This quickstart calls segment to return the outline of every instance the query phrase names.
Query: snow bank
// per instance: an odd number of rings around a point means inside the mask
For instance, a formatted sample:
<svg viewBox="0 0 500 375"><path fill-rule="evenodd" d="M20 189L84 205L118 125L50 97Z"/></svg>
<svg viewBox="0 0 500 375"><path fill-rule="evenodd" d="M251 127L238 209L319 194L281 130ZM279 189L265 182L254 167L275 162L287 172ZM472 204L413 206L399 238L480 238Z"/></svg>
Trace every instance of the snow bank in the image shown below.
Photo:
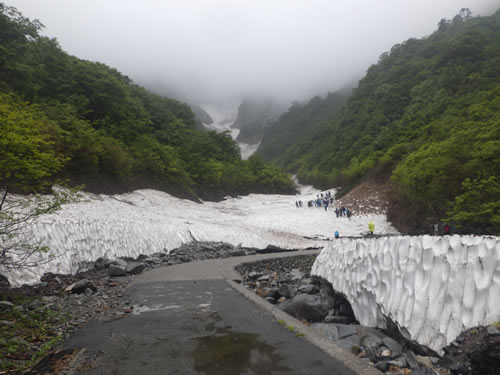
<svg viewBox="0 0 500 375"><path fill-rule="evenodd" d="M29 271L10 272L0 269L0 273L5 274L13 284L36 283L45 272L68 274L77 272L81 265L101 257L115 258L125 256L134 258L140 255L171 250L191 241L223 241L236 245L241 244L246 247L264 248L271 244L282 248L295 249L311 247L323 247L337 229L343 235L357 235L366 230L369 219L365 216L353 216L351 220L336 217L333 211L326 212L320 208L295 208L295 201L301 199L306 201L316 196L317 191L309 187L303 187L299 195L256 195L227 199L221 202L206 202L202 204L177 198L163 192L152 190L139 190L132 193L111 196L101 195L85 195L83 202L65 205L57 214L43 217L33 225L33 235L51 249L54 259ZM396 233L383 214L370 217L382 233Z"/></svg>
<svg viewBox="0 0 500 375"><path fill-rule="evenodd" d="M454 235L444 237L422 236L417 237L399 236L357 240L343 239L332 242L321 252L313 266L312 273L328 280L336 291L343 293L351 303L356 316L362 325L385 327L384 315L388 316L400 326L402 333L437 352L452 341L465 329L480 325L485 325L500 320L500 237L464 236Z"/></svg>

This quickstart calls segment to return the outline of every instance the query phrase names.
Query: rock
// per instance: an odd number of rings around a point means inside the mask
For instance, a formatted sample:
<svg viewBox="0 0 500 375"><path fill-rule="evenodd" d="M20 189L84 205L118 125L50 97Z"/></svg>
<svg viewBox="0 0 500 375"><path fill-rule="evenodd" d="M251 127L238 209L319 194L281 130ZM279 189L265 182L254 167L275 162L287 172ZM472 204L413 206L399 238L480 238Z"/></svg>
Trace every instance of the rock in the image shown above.
<svg viewBox="0 0 500 375"><path fill-rule="evenodd" d="M487 332L489 336L499 336L500 334L500 330L493 326L488 326L487 328Z"/></svg>
<svg viewBox="0 0 500 375"><path fill-rule="evenodd" d="M383 337L382 343L390 349L394 354L398 355L402 353L402 345L398 342L390 337L385 337L384 339Z"/></svg>
<svg viewBox="0 0 500 375"><path fill-rule="evenodd" d="M113 264L109 266L108 271L108 275L113 277L120 276L124 276L127 274L126 267L122 266L122 265Z"/></svg>
<svg viewBox="0 0 500 375"><path fill-rule="evenodd" d="M259 281L268 281L270 279L270 275L268 274L261 276L256 280Z"/></svg>
<svg viewBox="0 0 500 375"><path fill-rule="evenodd" d="M269 297L266 297L267 302L268 302L274 305L275 304L277 304L277 302L273 297L267 296Z"/></svg>
<svg viewBox="0 0 500 375"><path fill-rule="evenodd" d="M331 315L329 315L324 318L325 323L344 324L349 324L353 322L353 320L351 317L347 316Z"/></svg>
<svg viewBox="0 0 500 375"><path fill-rule="evenodd" d="M420 366L425 367L431 369L433 368L433 364L431 358L423 356L417 356L415 357L417 362Z"/></svg>
<svg viewBox="0 0 500 375"><path fill-rule="evenodd" d="M14 304L8 301L0 301L0 311L3 310L9 310L14 308Z"/></svg>
<svg viewBox="0 0 500 375"><path fill-rule="evenodd" d="M139 274L145 269L145 265L142 263L129 263L126 267L126 271L131 274Z"/></svg>
<svg viewBox="0 0 500 375"><path fill-rule="evenodd" d="M389 365L390 365L402 368L407 366L407 362L405 358L403 357L401 357L394 360L389 361Z"/></svg>
<svg viewBox="0 0 500 375"><path fill-rule="evenodd" d="M39 299L35 299L28 304L28 308L31 310L35 310L36 309L41 305L41 301Z"/></svg>
<svg viewBox="0 0 500 375"><path fill-rule="evenodd" d="M236 249L230 252L231 256L237 257L238 256L243 256L247 255L245 251L241 249L237 250Z"/></svg>
<svg viewBox="0 0 500 375"><path fill-rule="evenodd" d="M411 372L411 375L435 375L434 371L433 370L429 368L424 368L420 367L415 369Z"/></svg>
<svg viewBox="0 0 500 375"><path fill-rule="evenodd" d="M15 322L13 321L4 320L0 320L0 327L3 326L11 326L15 325Z"/></svg>
<svg viewBox="0 0 500 375"><path fill-rule="evenodd" d="M328 309L324 305L319 296L310 295L306 294L299 294L292 299L286 301L279 305L282 310L295 317L299 319L304 319L308 321L315 322L321 321L328 313ZM281 287L280 292L281 294Z"/></svg>
<svg viewBox="0 0 500 375"><path fill-rule="evenodd" d="M351 335L347 337L345 337L335 342L337 343L337 344L352 353L353 349L353 348L357 347L359 350L359 345L360 341L359 336L355 335Z"/></svg>
<svg viewBox="0 0 500 375"><path fill-rule="evenodd" d="M0 274L0 287L9 287L10 285L10 283L7 277L2 274Z"/></svg>
<svg viewBox="0 0 500 375"><path fill-rule="evenodd" d="M357 328L357 326L353 325L336 324L337 328L338 326L339 334L339 339L341 339L352 335L356 335L358 331Z"/></svg>
<svg viewBox="0 0 500 375"><path fill-rule="evenodd" d="M65 292L69 292L79 294L84 293L86 289L90 289L92 291L97 291L96 287L90 280L86 279L82 279L82 280L70 285L64 289Z"/></svg>
<svg viewBox="0 0 500 375"><path fill-rule="evenodd" d="M278 289L273 287L274 288L268 288L267 293L268 296L273 298L276 299L276 300L280 298L280 295Z"/></svg>
<svg viewBox="0 0 500 375"><path fill-rule="evenodd" d="M280 303L280 304L288 300L287 299L287 298L283 296L278 299L278 303Z"/></svg>
<svg viewBox="0 0 500 375"><path fill-rule="evenodd" d="M298 291L300 293L312 294L316 294L319 292L319 288L317 286L310 284L306 284L308 285L303 285L299 286Z"/></svg>
<svg viewBox="0 0 500 375"><path fill-rule="evenodd" d="M248 279L252 280L256 280L257 278L261 276L261 274L259 272L253 271L248 274Z"/></svg>
<svg viewBox="0 0 500 375"><path fill-rule="evenodd" d="M319 323L312 323L310 327L316 331L321 333L325 335L330 339L333 341L337 341L338 339L338 328L337 326L333 324Z"/></svg>
<svg viewBox="0 0 500 375"><path fill-rule="evenodd" d="M387 361L383 361L375 363L375 368L379 370L384 372L388 370L389 368L389 362Z"/></svg>
<svg viewBox="0 0 500 375"><path fill-rule="evenodd" d="M301 280L305 277L305 273L301 271L298 269L292 269L290 273L292 280Z"/></svg>
<svg viewBox="0 0 500 375"><path fill-rule="evenodd" d="M280 295L285 297L288 299L289 299L295 296L297 292L297 289L293 286L291 286L287 284L284 284L279 287L278 291Z"/></svg>
<svg viewBox="0 0 500 375"><path fill-rule="evenodd" d="M122 266L124 268L126 268L128 263L128 262L123 259L114 259L116 260L112 260L109 265L115 265Z"/></svg>
<svg viewBox="0 0 500 375"><path fill-rule="evenodd" d="M388 349L386 349L382 351L381 354L382 357L390 357L392 356L392 352Z"/></svg>
<svg viewBox="0 0 500 375"><path fill-rule="evenodd" d="M410 368L414 369L419 367L415 354L411 351L407 351L405 354L405 358Z"/></svg>

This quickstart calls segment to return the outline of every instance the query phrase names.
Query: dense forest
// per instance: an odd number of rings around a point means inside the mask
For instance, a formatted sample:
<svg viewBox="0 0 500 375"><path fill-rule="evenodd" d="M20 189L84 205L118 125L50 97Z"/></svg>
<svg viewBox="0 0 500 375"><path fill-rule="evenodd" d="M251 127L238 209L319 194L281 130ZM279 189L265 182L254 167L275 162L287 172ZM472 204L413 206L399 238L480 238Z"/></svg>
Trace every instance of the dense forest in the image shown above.
<svg viewBox="0 0 500 375"><path fill-rule="evenodd" d="M451 20L441 19L437 31L422 39L410 39L381 55L377 64L371 66L344 106L338 112L331 100L315 98L308 105L291 108L266 134L274 132L258 151L265 159L298 174L301 181L323 187L342 186L341 195L363 180L374 178L390 182L393 191L389 219L399 224L400 230L416 233L427 231L432 222L450 222L464 233L479 233L500 234L500 10L488 17L472 17L469 9L463 9ZM298 138L286 126L299 127L298 123L307 130ZM273 151L281 143L280 153Z"/></svg>
<svg viewBox="0 0 500 375"><path fill-rule="evenodd" d="M197 129L193 113L187 105L149 92L116 70L101 63L82 60L64 52L55 40L40 35L43 26L38 20L30 21L15 9L0 3L0 187L5 190L25 192L38 190L55 181L71 184L84 184L87 190L102 192L116 192L145 187L158 188L181 196L209 198L218 198L228 194L259 192L294 192L294 186L289 175L255 157L242 162L239 149L228 133L203 132Z"/></svg>

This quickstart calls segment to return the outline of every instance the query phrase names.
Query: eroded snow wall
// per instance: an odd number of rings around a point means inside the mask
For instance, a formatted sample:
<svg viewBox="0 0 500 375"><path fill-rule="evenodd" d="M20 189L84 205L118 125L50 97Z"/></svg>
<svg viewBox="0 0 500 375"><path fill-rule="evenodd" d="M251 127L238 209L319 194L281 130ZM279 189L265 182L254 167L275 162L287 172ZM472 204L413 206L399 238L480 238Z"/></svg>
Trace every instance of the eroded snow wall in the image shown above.
<svg viewBox="0 0 500 375"><path fill-rule="evenodd" d="M313 265L312 274L323 277L330 282L336 291L344 294L351 304L356 317L362 325L385 328L385 315L397 323L405 336L442 354L442 348L451 342L465 329L480 325L486 325L500 320L500 237L464 236L398 236L367 239L338 239L323 249Z"/></svg>

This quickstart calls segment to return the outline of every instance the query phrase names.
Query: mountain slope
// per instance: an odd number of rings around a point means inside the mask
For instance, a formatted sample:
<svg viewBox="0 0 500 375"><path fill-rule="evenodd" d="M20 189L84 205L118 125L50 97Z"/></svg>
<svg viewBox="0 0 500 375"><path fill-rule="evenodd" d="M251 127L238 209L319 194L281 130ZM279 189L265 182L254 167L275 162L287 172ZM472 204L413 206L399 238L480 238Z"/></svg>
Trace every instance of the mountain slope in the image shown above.
<svg viewBox="0 0 500 375"><path fill-rule="evenodd" d="M294 188L289 176L257 159L242 162L238 147L228 134L201 131L197 129L193 113L188 105L150 93L116 70L100 63L85 61L69 55L60 48L56 40L40 36L41 23L24 18L16 9L0 4L0 135L9 140L0 152L0 188L34 191L51 177L77 184L85 184L87 189L100 192L114 192L146 187L152 187L187 196L198 195L207 198L215 198L230 194L254 192L293 192ZM52 162L53 167L42 172L32 167L43 160L45 164ZM28 119L24 128L17 123L23 118Z"/></svg>
<svg viewBox="0 0 500 375"><path fill-rule="evenodd" d="M500 11L488 17L471 18L468 10L464 10L451 21L441 20L438 31L423 39L410 39L383 54L376 65L371 66L343 108L331 119L309 131L292 149L270 159L292 171L297 171L302 181L326 187L338 185L348 189L367 178L390 180L393 186L392 205L388 214L401 230L411 232L427 231L432 222L450 220L464 232L500 234Z"/></svg>

